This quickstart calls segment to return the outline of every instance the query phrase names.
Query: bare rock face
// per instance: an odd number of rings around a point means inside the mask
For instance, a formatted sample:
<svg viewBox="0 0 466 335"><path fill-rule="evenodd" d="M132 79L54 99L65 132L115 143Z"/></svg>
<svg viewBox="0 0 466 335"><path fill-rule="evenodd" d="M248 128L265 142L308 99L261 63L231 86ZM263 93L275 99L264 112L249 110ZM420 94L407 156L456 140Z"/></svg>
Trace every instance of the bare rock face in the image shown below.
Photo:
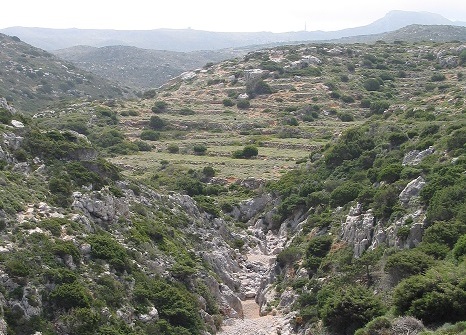
<svg viewBox="0 0 466 335"><path fill-rule="evenodd" d="M75 209L80 210L87 216L109 223L119 219L119 217L129 215L129 206L127 201L123 198L117 198L110 194L105 194L102 192L95 192L88 194L83 194L80 192L74 192L73 194L74 200L72 206Z"/></svg>
<svg viewBox="0 0 466 335"><path fill-rule="evenodd" d="M13 133L4 133L3 136L5 145L10 149L13 150L18 150L20 147L24 139L24 138Z"/></svg>
<svg viewBox="0 0 466 335"><path fill-rule="evenodd" d="M375 226L375 218L371 211L363 214L361 205L357 204L356 206L351 208L345 222L342 227L341 239L346 242L354 246L354 253L355 257L360 257L365 250L371 245Z"/></svg>
<svg viewBox="0 0 466 335"><path fill-rule="evenodd" d="M0 108L2 108L10 112L10 113L15 114L16 112L15 108L9 105L6 99L4 98L0 98Z"/></svg>
<svg viewBox="0 0 466 335"><path fill-rule="evenodd" d="M410 207L409 213L395 221L388 224L383 222L377 222L371 210L364 212L361 205L357 204L356 206L351 208L341 229L341 239L351 245L353 245L354 257L360 257L365 250L372 250L382 245L387 245L391 247L404 248L411 248L416 246L421 242L425 227L425 213L423 209L418 207ZM419 188L414 187L414 185L423 185L421 180L416 179L419 183L412 182L412 186L409 187L405 194L418 194ZM411 204L415 196L406 196L407 203ZM399 234L404 227L408 228L407 234ZM410 188L414 191L409 192Z"/></svg>
<svg viewBox="0 0 466 335"><path fill-rule="evenodd" d="M407 206L412 202L414 198L419 196L420 192L426 183L422 176L419 176L419 177L409 183L408 184L399 195L400 202L401 202L403 206Z"/></svg>
<svg viewBox="0 0 466 335"><path fill-rule="evenodd" d="M0 318L0 335L7 335L7 325L3 318Z"/></svg>
<svg viewBox="0 0 466 335"><path fill-rule="evenodd" d="M245 200L240 203L237 207L235 207L231 213L231 215L234 219L239 221L246 222L255 217L259 213L263 212L266 207L270 204L275 200L271 194L266 193L256 198Z"/></svg>

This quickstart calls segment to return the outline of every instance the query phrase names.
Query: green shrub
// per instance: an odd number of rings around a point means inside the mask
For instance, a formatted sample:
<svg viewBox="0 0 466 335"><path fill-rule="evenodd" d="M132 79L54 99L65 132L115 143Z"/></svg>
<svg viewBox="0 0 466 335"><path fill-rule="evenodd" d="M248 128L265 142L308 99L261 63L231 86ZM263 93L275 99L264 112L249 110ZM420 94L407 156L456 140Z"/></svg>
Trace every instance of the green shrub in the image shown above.
<svg viewBox="0 0 466 335"><path fill-rule="evenodd" d="M39 226L51 232L53 236L58 237L61 235L62 230L62 226L69 224L70 222L69 220L62 218L46 218L48 219L44 219L39 222Z"/></svg>
<svg viewBox="0 0 466 335"><path fill-rule="evenodd" d="M435 193L431 199L428 208L426 218L427 222L431 223L435 221L447 221L452 219L463 212L466 208L464 200L466 196L466 190L462 184L458 183L454 186L449 186L439 190L435 192Z"/></svg>
<svg viewBox="0 0 466 335"><path fill-rule="evenodd" d="M152 150L152 146L146 142L142 141L135 141L134 144L136 144L139 151L150 151Z"/></svg>
<svg viewBox="0 0 466 335"><path fill-rule="evenodd" d="M71 203L72 187L71 182L69 178L65 176L58 176L50 178L49 183L49 190L52 195L52 199L55 204L62 207L68 207Z"/></svg>
<svg viewBox="0 0 466 335"><path fill-rule="evenodd" d="M373 101L375 102L371 102L370 109L373 114L383 114L383 112L387 110L390 106L389 102L387 101Z"/></svg>
<svg viewBox="0 0 466 335"><path fill-rule="evenodd" d="M141 131L140 138L143 140L158 141L160 138L160 133L156 131L150 129L146 129Z"/></svg>
<svg viewBox="0 0 466 335"><path fill-rule="evenodd" d="M388 138L388 139L391 145L396 146L398 146L409 140L408 136L406 134L399 132L393 132L392 134L391 132Z"/></svg>
<svg viewBox="0 0 466 335"><path fill-rule="evenodd" d="M83 285L76 281L70 283L66 283L57 285L50 294L49 298L53 304L54 304L59 308L63 308L66 310L73 308L85 307L89 307L91 302L91 297L87 289Z"/></svg>
<svg viewBox="0 0 466 335"><path fill-rule="evenodd" d="M211 166L207 166L203 168L202 172L205 177L210 178L214 177L215 176L215 172L214 168L211 167Z"/></svg>
<svg viewBox="0 0 466 335"><path fill-rule="evenodd" d="M360 106L363 108L370 108L371 104L371 100L366 98L364 99L362 99L360 103Z"/></svg>
<svg viewBox="0 0 466 335"><path fill-rule="evenodd" d="M464 127L462 128L454 131L447 139L447 149L450 151L457 149L465 149L466 141L466 128Z"/></svg>
<svg viewBox="0 0 466 335"><path fill-rule="evenodd" d="M412 249L408 250L403 250L390 255L387 259L384 270L388 272L394 282L398 282L401 280L410 276L423 273L430 267L434 264L434 260L423 252L416 249Z"/></svg>
<svg viewBox="0 0 466 335"><path fill-rule="evenodd" d="M102 188L108 182L103 178L96 172L92 171L81 162L70 162L65 165L66 171L73 184L76 186L87 186L92 185L93 190L98 190Z"/></svg>
<svg viewBox="0 0 466 335"><path fill-rule="evenodd" d="M193 146L193 150L195 154L200 155L204 155L206 153L207 149L207 147L203 144L196 144Z"/></svg>
<svg viewBox="0 0 466 335"><path fill-rule="evenodd" d="M330 205L334 207L342 206L352 201L358 197L360 189L361 189L360 184L351 182L346 182L339 186L332 191L330 195Z"/></svg>
<svg viewBox="0 0 466 335"><path fill-rule="evenodd" d="M354 118L352 114L346 112L344 113L338 113L337 115L339 119L343 122L350 122L354 121Z"/></svg>
<svg viewBox="0 0 466 335"><path fill-rule="evenodd" d="M178 145L172 143L167 146L167 149L170 154L171 153L178 153L180 149L179 149Z"/></svg>
<svg viewBox="0 0 466 335"><path fill-rule="evenodd" d="M458 239L461 235L466 234L466 224L459 222L435 222L425 230L423 238L423 243L437 243L442 245L446 245L450 250L455 245Z"/></svg>
<svg viewBox="0 0 466 335"><path fill-rule="evenodd" d="M388 183L392 183L396 181L400 178L401 170L402 172L403 167L401 164L395 163L394 164L390 164L385 166L379 171L378 176L378 181L383 181Z"/></svg>
<svg viewBox="0 0 466 335"><path fill-rule="evenodd" d="M237 107L240 109L248 109L250 106L250 101L245 99L242 99L237 102Z"/></svg>
<svg viewBox="0 0 466 335"><path fill-rule="evenodd" d="M443 265L435 267L430 270L424 275L418 275L410 277L402 281L395 289L393 297L393 301L398 315L407 314L415 317L427 324L437 324L460 321L466 319L466 311L463 306L466 302L466 294L464 278L466 274L465 264L462 263L457 267L451 264L444 263Z"/></svg>
<svg viewBox="0 0 466 335"><path fill-rule="evenodd" d="M364 80L363 87L368 91L377 91L379 90L381 86L379 81L377 79L373 78L370 78L365 81Z"/></svg>
<svg viewBox="0 0 466 335"><path fill-rule="evenodd" d="M196 200L198 207L207 213L211 214L217 218L220 214L220 210L217 204L216 203L215 199L209 196L199 195L194 196L195 201Z"/></svg>
<svg viewBox="0 0 466 335"><path fill-rule="evenodd" d="M333 331L338 334L353 334L356 330L375 318L384 314L385 309L379 298L375 297L370 290L357 284L356 286L347 287L342 290L340 289L330 292L326 292L328 295L323 303L320 311L324 325ZM323 297L323 292L319 293L319 297Z"/></svg>
<svg viewBox="0 0 466 335"><path fill-rule="evenodd" d="M1 108L0 109L0 123L5 124L9 124L11 121L13 117L13 114L9 111L5 109Z"/></svg>
<svg viewBox="0 0 466 335"><path fill-rule="evenodd" d="M159 117L160 116L151 116L150 120L149 121L149 127L154 130L162 130L167 126L167 122Z"/></svg>
<svg viewBox="0 0 466 335"><path fill-rule="evenodd" d="M346 103L354 103L355 101L355 100L352 96L344 95L342 97L341 95L341 100Z"/></svg>
<svg viewBox="0 0 466 335"><path fill-rule="evenodd" d="M246 158L246 159L254 157L258 155L258 150L256 146L254 145L246 145L242 150L238 150L234 152L233 151L232 157L235 158Z"/></svg>
<svg viewBox="0 0 466 335"><path fill-rule="evenodd" d="M10 276L19 277L28 277L31 272L31 267L30 265L25 258L17 255L14 256L16 257L8 259L5 263L5 267L6 271Z"/></svg>
<svg viewBox="0 0 466 335"><path fill-rule="evenodd" d="M443 74L439 73L436 73L431 76L430 80L434 82L444 81L446 78L447 77Z"/></svg>
<svg viewBox="0 0 466 335"><path fill-rule="evenodd" d="M456 259L459 259L465 255L466 255L466 235L462 235L457 241L453 249L453 253Z"/></svg>
<svg viewBox="0 0 466 335"><path fill-rule="evenodd" d="M166 111L168 106L168 104L164 101L156 101L154 105L151 109L153 113L161 113Z"/></svg>
<svg viewBox="0 0 466 335"><path fill-rule="evenodd" d="M291 265L298 261L301 257L302 255L302 251L299 247L293 246L291 246L286 248L277 255L277 263L282 267L286 266L287 265Z"/></svg>
<svg viewBox="0 0 466 335"><path fill-rule="evenodd" d="M332 237L328 235L321 235L323 236L318 236L310 240L306 248L305 253L305 259L304 266L308 269L311 274L315 274L317 271L323 259L329 252L333 241Z"/></svg>
<svg viewBox="0 0 466 335"><path fill-rule="evenodd" d="M235 105L235 104L231 99L227 98L224 98L222 102L225 107L231 107Z"/></svg>
<svg viewBox="0 0 466 335"><path fill-rule="evenodd" d="M129 266L128 259L125 248L121 245L115 239L109 235L105 234L96 234L89 237L88 241L91 246L91 255L93 258L105 260L111 265L118 271L129 270Z"/></svg>

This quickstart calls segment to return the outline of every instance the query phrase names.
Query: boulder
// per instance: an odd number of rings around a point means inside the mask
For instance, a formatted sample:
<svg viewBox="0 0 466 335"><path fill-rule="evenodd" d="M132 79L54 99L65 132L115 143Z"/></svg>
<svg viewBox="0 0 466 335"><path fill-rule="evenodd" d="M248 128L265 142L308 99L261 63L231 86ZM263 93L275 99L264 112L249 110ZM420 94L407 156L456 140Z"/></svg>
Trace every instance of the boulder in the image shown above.
<svg viewBox="0 0 466 335"><path fill-rule="evenodd" d="M18 128L23 128L25 127L23 123L17 120L11 120L11 123L13 127Z"/></svg>

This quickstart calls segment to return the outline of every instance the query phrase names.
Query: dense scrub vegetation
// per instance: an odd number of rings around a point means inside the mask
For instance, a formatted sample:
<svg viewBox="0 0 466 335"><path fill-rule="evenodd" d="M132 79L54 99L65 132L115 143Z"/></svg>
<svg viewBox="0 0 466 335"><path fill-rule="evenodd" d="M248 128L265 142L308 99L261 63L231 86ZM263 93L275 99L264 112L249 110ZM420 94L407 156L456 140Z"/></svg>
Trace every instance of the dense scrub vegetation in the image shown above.
<svg viewBox="0 0 466 335"><path fill-rule="evenodd" d="M234 232L256 222L235 222L232 215L239 202L266 191L277 201L251 219L271 220L264 230L287 231L292 240L278 256L274 271L276 298L267 302L269 310L278 307L283 292L294 292L295 329L320 334L398 334L403 327L428 334L447 334L464 332L466 296L465 266L466 244L466 132L464 96L464 51L459 43L411 45L400 41L393 43L377 43L370 47L362 45L318 45L281 47L249 54L244 60L210 66L189 82L179 82L162 92L151 92L137 109L130 103L85 103L62 113L36 114L34 120L21 116L22 128L9 126L17 116L0 108L0 128L21 138L21 145L2 146L0 184L5 192L0 193L0 232L6 241L0 254L0 269L11 279L0 292L7 301L22 301L43 311L28 319L12 304L2 309L11 334L53 333L82 334L198 334L207 329L199 313L201 303L219 325L222 313L206 279L214 272L195 251L202 239L192 230L201 224L169 200L181 193L193 198L201 213L213 221L223 219ZM249 170L288 147L301 149L302 157L285 160L292 167L255 187L232 179L225 160ZM129 210L109 223L101 217L92 216L92 222L74 212L73 202L88 195L95 204L125 200ZM197 91L185 103L178 95L187 97L194 81L199 91L213 90L202 98L216 107L215 113L189 100L201 92ZM41 202L53 206L51 217L20 221L17 213L34 212ZM124 155L132 155L143 166L123 164ZM234 248L243 249L245 241L238 237L229 241ZM137 315L131 328L120 315ZM190 167L175 162L193 156ZM159 316L145 322L156 308ZM126 170L109 163L110 156ZM168 193L164 199L155 192Z"/></svg>

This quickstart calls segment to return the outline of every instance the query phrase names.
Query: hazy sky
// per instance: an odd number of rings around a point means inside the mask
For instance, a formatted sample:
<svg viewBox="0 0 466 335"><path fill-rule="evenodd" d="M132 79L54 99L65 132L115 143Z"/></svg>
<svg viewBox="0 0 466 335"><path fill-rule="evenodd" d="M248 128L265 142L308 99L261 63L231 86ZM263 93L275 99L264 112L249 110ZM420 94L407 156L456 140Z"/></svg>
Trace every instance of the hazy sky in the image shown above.
<svg viewBox="0 0 466 335"><path fill-rule="evenodd" d="M15 26L61 28L124 29L190 28L199 30L241 32L266 31L279 32L304 30L305 24L308 30L335 30L368 24L382 17L390 10L426 11L440 14L451 20L466 21L466 6L463 0L393 0L385 1L371 0L321 0L317 1L287 0L283 1L269 0L233 0L229 1L215 0L82 0L75 1L65 0L2 0L1 11L0 28Z"/></svg>

